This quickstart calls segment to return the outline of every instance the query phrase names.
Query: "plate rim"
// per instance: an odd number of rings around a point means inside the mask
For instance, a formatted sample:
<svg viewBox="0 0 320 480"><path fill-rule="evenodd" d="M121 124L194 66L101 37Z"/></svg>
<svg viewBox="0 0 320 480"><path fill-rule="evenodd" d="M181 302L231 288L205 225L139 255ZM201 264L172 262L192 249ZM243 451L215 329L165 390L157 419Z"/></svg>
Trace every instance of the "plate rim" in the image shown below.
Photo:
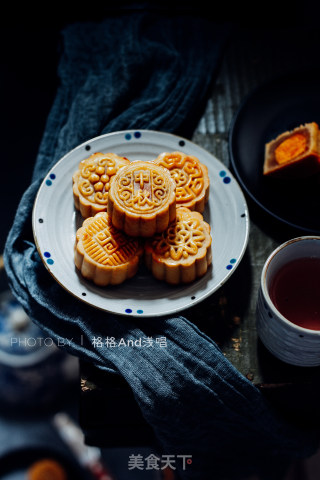
<svg viewBox="0 0 320 480"><path fill-rule="evenodd" d="M61 287L75 298L89 306L104 312L122 317L150 318L153 317L163 317L184 311L202 302L214 293L226 283L239 266L247 249L250 235L250 215L246 199L236 178L235 179L237 185L244 204L245 222L245 235L237 261L233 268L229 270L222 281L218 283L215 289L207 291L199 298L198 297L185 305L169 309L165 312L158 313L157 311L153 312L140 314L133 311L129 314L124 312L115 312L94 304L84 297L80 297L61 282L53 273L47 264L42 254L38 240L35 226L36 222L35 215L38 199L45 184L46 179L50 174L59 164L63 162L66 157L79 150L94 141L102 139L106 137L117 136L139 132L143 134L153 134L163 136L170 136L189 143L193 145L197 148L212 156L218 162L220 162L224 169L231 173L229 168L225 165L213 154L192 140L174 133L147 129L126 129L95 136L77 145L62 156L44 175L35 197L32 212L32 230L36 248L39 255L45 267L52 277Z"/></svg>
<svg viewBox="0 0 320 480"><path fill-rule="evenodd" d="M263 204L254 194L249 188L243 178L240 174L234 154L234 146L235 132L238 127L238 122L244 108L255 95L260 91L262 91L266 88L285 80L287 78L292 78L292 75L302 75L302 71L293 71L291 75L287 73L263 82L255 87L242 99L231 121L228 136L228 148L231 166L241 187L255 204L271 217L282 223L295 229L315 234L320 234L320 229L315 229L305 226L299 225L299 224L286 219Z"/></svg>

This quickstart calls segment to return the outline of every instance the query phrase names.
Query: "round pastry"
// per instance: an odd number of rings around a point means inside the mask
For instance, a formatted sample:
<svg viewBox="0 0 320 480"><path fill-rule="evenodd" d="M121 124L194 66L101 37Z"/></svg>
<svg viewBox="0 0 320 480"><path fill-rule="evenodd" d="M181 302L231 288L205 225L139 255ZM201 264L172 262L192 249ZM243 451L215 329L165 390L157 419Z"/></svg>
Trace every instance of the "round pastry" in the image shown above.
<svg viewBox="0 0 320 480"><path fill-rule="evenodd" d="M137 161L133 161L128 165L120 169L112 181L109 193L108 202L108 212L111 216L113 225L127 234L133 236L151 237L158 232L164 231L175 218L176 214L175 183L168 170L151 162Z"/></svg>
<svg viewBox="0 0 320 480"><path fill-rule="evenodd" d="M201 163L197 157L185 154L178 151L169 153L165 151L157 157L153 162L168 169L176 183L176 202L177 206L183 206L201 213L203 212L209 197L209 190L210 182L207 167Z"/></svg>
<svg viewBox="0 0 320 480"><path fill-rule="evenodd" d="M166 281L171 284L189 283L204 275L212 261L210 228L209 224L204 221L201 213L189 209L185 207L178 207L176 219L165 231L160 234L155 235L152 239L147 239L145 247L145 258L147 267L150 269L155 278Z"/></svg>
<svg viewBox="0 0 320 480"><path fill-rule="evenodd" d="M85 218L92 216L101 211L107 211L108 195L111 178L115 175L120 168L130 163L128 159L119 156L113 153L102 153L98 152L93 154L88 158L80 162L77 170L73 176L73 194L75 207L80 211L81 215Z"/></svg>
<svg viewBox="0 0 320 480"><path fill-rule="evenodd" d="M143 247L140 239L129 237L114 227L109 216L106 212L101 212L92 217L85 219L81 228L79 228L76 234L75 252L74 259L76 267L80 270L82 276L92 281L99 286L114 285L119 284L132 277L136 274L139 264L139 260L143 253Z"/></svg>
<svg viewBox="0 0 320 480"><path fill-rule="evenodd" d="M44 459L36 462L29 468L27 475L28 480L67 480L67 475L63 467L56 460L50 459Z"/></svg>

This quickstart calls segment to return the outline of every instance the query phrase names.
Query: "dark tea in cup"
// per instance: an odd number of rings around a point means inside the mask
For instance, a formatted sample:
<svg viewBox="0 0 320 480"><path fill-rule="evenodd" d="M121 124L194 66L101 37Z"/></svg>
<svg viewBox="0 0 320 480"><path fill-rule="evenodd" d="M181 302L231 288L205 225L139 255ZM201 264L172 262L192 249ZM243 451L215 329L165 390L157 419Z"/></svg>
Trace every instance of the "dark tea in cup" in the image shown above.
<svg viewBox="0 0 320 480"><path fill-rule="evenodd" d="M280 313L290 321L301 327L313 330L320 330L320 258L305 257L291 260L290 262L282 266L274 276L269 289L270 298Z"/></svg>
<svg viewBox="0 0 320 480"><path fill-rule="evenodd" d="M261 279L256 308L257 332L262 342L272 354L281 360L293 365L310 367L320 365L320 236L304 236L289 240L275 249L266 260L261 273Z"/></svg>

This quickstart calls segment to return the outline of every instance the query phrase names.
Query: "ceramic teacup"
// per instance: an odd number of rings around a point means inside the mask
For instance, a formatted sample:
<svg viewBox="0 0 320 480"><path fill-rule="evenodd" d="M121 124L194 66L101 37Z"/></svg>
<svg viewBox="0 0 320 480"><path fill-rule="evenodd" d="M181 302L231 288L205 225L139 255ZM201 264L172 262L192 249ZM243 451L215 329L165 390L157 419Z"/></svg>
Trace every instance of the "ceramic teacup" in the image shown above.
<svg viewBox="0 0 320 480"><path fill-rule="evenodd" d="M272 354L281 360L292 365L309 367L320 365L320 236L302 236L287 241L274 250L267 259L262 270L257 305L257 332L262 342Z"/></svg>

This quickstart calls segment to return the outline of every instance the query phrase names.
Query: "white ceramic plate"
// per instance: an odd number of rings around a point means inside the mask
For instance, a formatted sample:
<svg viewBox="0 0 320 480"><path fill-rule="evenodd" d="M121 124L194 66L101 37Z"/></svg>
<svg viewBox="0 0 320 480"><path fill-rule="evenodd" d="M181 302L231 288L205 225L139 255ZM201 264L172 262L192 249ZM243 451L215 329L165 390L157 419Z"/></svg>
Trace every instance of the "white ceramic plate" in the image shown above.
<svg viewBox="0 0 320 480"><path fill-rule="evenodd" d="M232 274L241 261L248 242L249 220L247 205L238 183L226 167L210 153L188 140L172 134L147 130L137 131L132 130L116 132L97 137L80 145L68 153L49 171L38 192L33 211L33 233L39 253L46 267L58 283L77 298L97 308L113 313L126 315L152 317L172 314L183 310L203 300L217 290ZM72 188L72 175L78 166L79 162L95 152L112 152L133 160L151 161L163 151L182 151L196 156L208 167L210 179L210 197L204 213L204 219L211 225L213 262L205 276L189 285L173 286L157 280L142 266L137 275L132 279L120 285L101 288L84 279L74 266L73 253L76 231L82 223L82 218L74 207Z"/></svg>

